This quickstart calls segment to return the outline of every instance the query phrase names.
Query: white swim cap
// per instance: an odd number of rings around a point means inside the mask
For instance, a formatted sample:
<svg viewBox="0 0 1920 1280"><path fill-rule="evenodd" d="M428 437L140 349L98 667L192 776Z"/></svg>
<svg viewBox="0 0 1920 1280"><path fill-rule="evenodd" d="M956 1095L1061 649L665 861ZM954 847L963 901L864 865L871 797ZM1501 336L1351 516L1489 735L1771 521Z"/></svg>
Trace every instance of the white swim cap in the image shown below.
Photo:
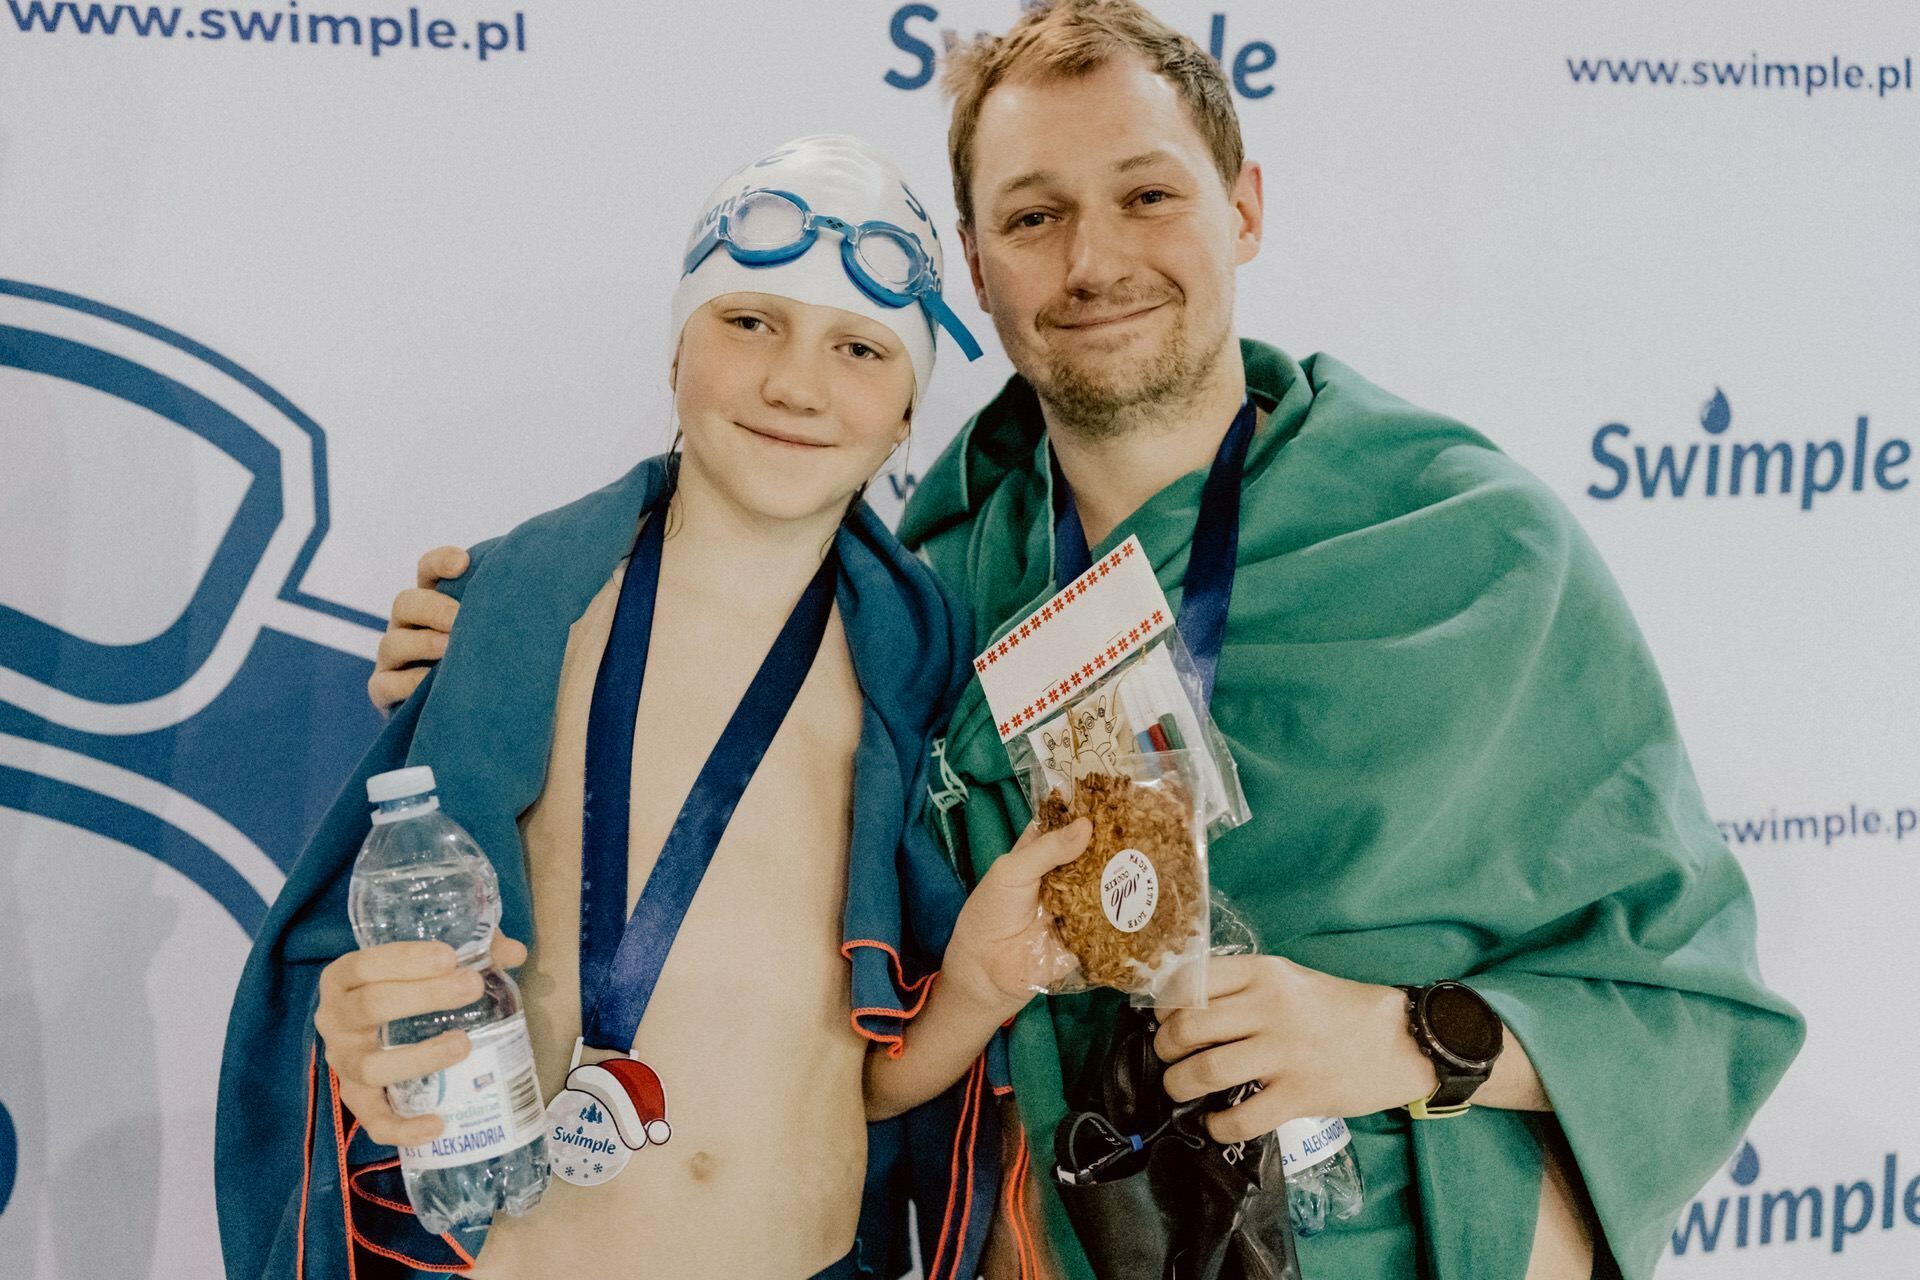
<svg viewBox="0 0 1920 1280"><path fill-rule="evenodd" d="M853 278L843 258L848 239L838 230L822 226L805 252L783 261L757 265L737 260L727 245L711 242L721 219L746 193L765 190L797 196L816 217L834 218L848 224L884 223L902 234L863 241L859 256L897 265L911 257L903 242L910 241L931 266L935 282L944 280L942 250L932 223L897 167L877 150L853 136L821 134L791 140L734 173L710 195L686 245L689 257L706 245L708 250L680 281L672 300L670 332L675 346L692 312L716 297L733 292L761 292L849 311L877 321L896 336L911 361L915 377L913 402L916 409L930 382L935 360L935 324L946 324L972 356L979 348L936 294L898 307L874 297Z"/></svg>

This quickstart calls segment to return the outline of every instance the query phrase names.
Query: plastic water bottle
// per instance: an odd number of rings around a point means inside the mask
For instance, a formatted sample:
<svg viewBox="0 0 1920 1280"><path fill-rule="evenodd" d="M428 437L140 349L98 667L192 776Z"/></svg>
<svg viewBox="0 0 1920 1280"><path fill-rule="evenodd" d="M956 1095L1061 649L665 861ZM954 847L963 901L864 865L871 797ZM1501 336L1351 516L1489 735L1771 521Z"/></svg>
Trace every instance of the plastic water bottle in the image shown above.
<svg viewBox="0 0 1920 1280"><path fill-rule="evenodd" d="M1288 1189L1289 1215L1296 1236L1309 1237L1322 1231L1330 1220L1345 1221L1357 1216L1364 1204L1364 1187L1358 1163L1351 1146L1351 1135L1345 1119L1309 1116L1288 1122L1275 1132L1281 1146L1282 1166Z"/></svg>
<svg viewBox="0 0 1920 1280"><path fill-rule="evenodd" d="M435 1233L488 1222L495 1213L523 1214L539 1202L549 1181L544 1115L520 991L510 976L490 963L491 940L501 914L495 870L470 835L440 809L431 768L413 767L376 775L366 783L374 824L351 873L348 909L355 938L362 947L412 940L443 941L454 947L460 966L480 971L485 985L481 998L463 1007L394 1020L382 1032L387 1047L416 1043L457 1027L469 1033L470 1055L454 1067L387 1087L389 1101L400 1115L440 1114L444 1124L439 1136L423 1145L398 1149L406 1191L423 1228Z"/></svg>

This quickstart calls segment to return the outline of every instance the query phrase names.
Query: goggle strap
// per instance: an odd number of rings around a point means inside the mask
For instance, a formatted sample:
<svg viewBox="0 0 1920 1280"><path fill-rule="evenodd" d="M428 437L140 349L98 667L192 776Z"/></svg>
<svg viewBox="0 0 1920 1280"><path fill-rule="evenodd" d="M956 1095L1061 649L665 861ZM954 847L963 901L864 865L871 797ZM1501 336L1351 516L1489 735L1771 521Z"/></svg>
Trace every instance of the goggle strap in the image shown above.
<svg viewBox="0 0 1920 1280"><path fill-rule="evenodd" d="M921 300L930 315L953 339L970 362L981 357L982 351L978 343L957 316L946 304L937 289L931 288L921 296Z"/></svg>
<svg viewBox="0 0 1920 1280"><path fill-rule="evenodd" d="M715 224L689 252L683 262L682 277L691 274L721 243L720 224L717 219Z"/></svg>

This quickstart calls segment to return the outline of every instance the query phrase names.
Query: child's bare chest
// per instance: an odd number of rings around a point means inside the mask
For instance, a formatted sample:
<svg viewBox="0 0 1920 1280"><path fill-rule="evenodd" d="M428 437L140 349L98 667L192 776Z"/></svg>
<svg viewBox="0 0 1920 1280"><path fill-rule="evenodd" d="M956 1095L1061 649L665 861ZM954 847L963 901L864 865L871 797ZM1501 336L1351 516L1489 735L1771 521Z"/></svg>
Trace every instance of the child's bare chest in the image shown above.
<svg viewBox="0 0 1920 1280"><path fill-rule="evenodd" d="M851 823L852 763L862 717L859 690L836 613L800 692L743 793L675 941L632 1047L665 1083L673 1137L665 1147L643 1150L613 1184L584 1191L556 1183L538 1213L496 1232L487 1261L644 1257L663 1263L714 1262L721 1240L733 1269L755 1270L797 1240L813 1239L824 1264L856 1214L864 1168L863 1043L851 1030L847 961L840 955ZM612 605L613 583L576 626L563 667L546 788L523 820L539 945L522 974L543 1088L550 1097L560 1086L580 1023L578 972L581 789L587 717ZM630 799L627 911L631 911L699 772L766 653L771 636L739 636L729 628L663 616L652 638L638 707ZM759 1204L765 1216L739 1215L743 1203ZM811 1180L787 1176L799 1166L817 1171Z"/></svg>
<svg viewBox="0 0 1920 1280"><path fill-rule="evenodd" d="M861 723L860 695L836 612L801 690L757 765L726 830L720 850L747 882L735 887L796 905L843 899L844 855L850 811L853 759ZM635 720L635 748L631 787L629 890L636 896L767 651L771 638L759 632L744 634L716 619L685 619L655 631ZM717 856L708 882L724 871ZM692 802L710 803L713 796L704 793Z"/></svg>

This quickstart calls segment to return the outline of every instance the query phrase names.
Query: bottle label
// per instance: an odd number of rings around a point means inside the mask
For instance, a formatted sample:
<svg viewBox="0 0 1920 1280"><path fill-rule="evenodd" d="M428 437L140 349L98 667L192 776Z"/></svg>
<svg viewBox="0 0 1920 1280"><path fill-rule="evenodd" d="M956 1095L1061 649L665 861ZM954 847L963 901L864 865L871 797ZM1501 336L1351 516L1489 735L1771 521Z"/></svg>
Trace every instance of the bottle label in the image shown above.
<svg viewBox="0 0 1920 1280"><path fill-rule="evenodd" d="M1350 1129L1343 1118L1307 1117L1291 1121L1276 1129L1276 1137L1280 1145L1284 1176L1291 1179L1334 1158L1351 1143Z"/></svg>
<svg viewBox="0 0 1920 1280"><path fill-rule="evenodd" d="M439 1114L444 1122L441 1134L425 1144L398 1148L403 1167L412 1170L462 1167L506 1154L530 1142L542 1132L544 1113L524 1014L472 1032L470 1056L450 1068L388 1087L389 1101L400 1115Z"/></svg>
<svg viewBox="0 0 1920 1280"><path fill-rule="evenodd" d="M1157 902L1159 888L1157 874L1151 862L1137 849L1124 849L1110 859L1101 875L1101 903L1107 919L1114 928L1126 933L1137 933L1152 919Z"/></svg>

